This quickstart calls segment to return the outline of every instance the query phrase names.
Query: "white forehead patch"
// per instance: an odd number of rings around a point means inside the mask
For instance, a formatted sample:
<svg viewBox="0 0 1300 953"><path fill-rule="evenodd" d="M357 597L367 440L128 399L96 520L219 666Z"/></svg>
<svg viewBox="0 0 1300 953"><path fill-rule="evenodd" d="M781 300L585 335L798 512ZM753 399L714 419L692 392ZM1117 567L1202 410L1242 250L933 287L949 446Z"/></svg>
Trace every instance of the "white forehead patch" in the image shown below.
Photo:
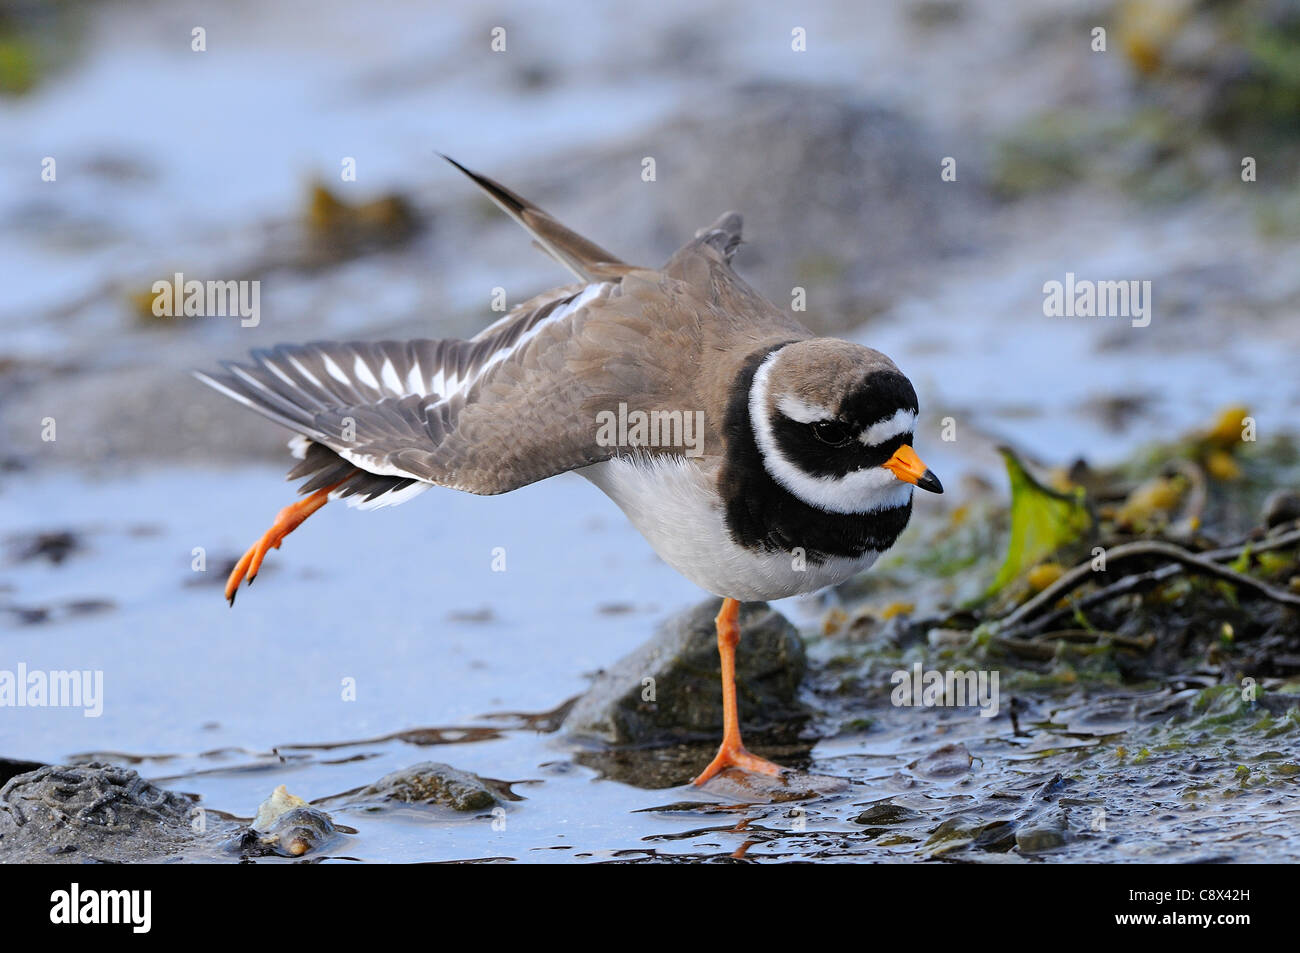
<svg viewBox="0 0 1300 953"><path fill-rule="evenodd" d="M900 408L893 416L877 422L864 430L859 436L860 441L867 446L878 446L902 434L910 433L914 430L917 417L916 412L906 409Z"/></svg>
<svg viewBox="0 0 1300 953"><path fill-rule="evenodd" d="M832 412L819 406L809 404L795 397L787 395L780 398L777 403L777 409L786 417L797 422L806 424L830 419L834 416Z"/></svg>

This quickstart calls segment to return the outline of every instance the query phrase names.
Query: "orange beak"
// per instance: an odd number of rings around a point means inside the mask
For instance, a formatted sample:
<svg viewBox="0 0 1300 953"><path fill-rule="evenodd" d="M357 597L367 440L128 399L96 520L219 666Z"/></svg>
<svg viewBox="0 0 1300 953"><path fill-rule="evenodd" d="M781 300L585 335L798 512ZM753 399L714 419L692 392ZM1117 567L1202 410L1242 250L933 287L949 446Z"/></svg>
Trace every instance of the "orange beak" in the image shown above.
<svg viewBox="0 0 1300 953"><path fill-rule="evenodd" d="M902 445L886 463L881 466L893 473L896 478L928 491L940 494L944 491L939 480L925 465L910 446Z"/></svg>

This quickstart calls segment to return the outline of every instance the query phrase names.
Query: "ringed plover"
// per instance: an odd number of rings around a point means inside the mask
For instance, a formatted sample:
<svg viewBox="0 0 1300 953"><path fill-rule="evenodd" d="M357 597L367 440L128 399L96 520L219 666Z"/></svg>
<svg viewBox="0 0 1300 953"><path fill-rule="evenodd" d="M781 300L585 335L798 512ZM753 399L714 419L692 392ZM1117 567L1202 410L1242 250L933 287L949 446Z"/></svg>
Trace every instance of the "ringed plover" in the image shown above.
<svg viewBox="0 0 1300 953"><path fill-rule="evenodd" d="M723 687L724 736L719 753L695 781L699 785L729 766L773 776L783 769L743 748L733 675L739 601L778 599L835 585L869 568L896 540L909 520L914 487L941 494L942 485L911 448L919 406L912 383L886 355L859 344L815 336L796 319L760 296L735 274L730 263L741 242L741 216L731 211L700 231L659 270L626 264L503 186L450 160L578 280L527 300L469 340L317 342L254 351L246 363L223 362L223 371L196 375L207 384L289 430L302 499L284 508L229 575L225 593L232 606L240 583L256 578L266 553L330 499L366 509L402 503L435 485L484 495L502 493L573 470L608 494L666 563L723 601L716 623ZM700 430L686 447L686 426L698 421ZM631 420L634 426L610 426L614 413Z"/></svg>

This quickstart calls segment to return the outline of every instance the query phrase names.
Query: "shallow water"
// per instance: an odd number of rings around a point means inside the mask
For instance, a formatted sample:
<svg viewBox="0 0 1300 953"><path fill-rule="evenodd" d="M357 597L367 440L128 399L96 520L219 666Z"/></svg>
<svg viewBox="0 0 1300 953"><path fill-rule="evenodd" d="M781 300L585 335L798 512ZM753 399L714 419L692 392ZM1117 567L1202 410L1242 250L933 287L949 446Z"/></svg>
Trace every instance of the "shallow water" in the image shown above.
<svg viewBox="0 0 1300 953"><path fill-rule="evenodd" d="M821 859L1001 861L1028 857L1012 848L1017 829L1050 822L1064 825L1066 845L1035 856L1048 860L1295 859L1300 855L1294 775L1296 724L1267 739L1242 731L1158 750L1133 764L1181 698L1171 687L1101 699L1025 696L1017 735L1006 715L984 720L973 711L897 708L848 693L822 695L839 724L869 717L870 728L831 733L804 759L789 751L767 752L818 776L849 779L847 791L768 804L769 795L726 783L649 790L601 777L588 753L548 731L554 720L521 714L549 712L584 689L587 675L648 639L659 619L700 596L660 562L604 498L578 478L552 480L510 496L486 500L438 490L406 508L369 514L329 506L267 559L269 568L230 610L220 596L221 565L288 495L276 472L259 468L223 473L181 470L41 481L20 513L6 493L4 521L18 532L66 528L85 541L58 566L41 559L6 563L0 581L6 606L52 610L46 622L6 614L0 668L103 670L103 713L92 719L76 710L17 708L0 717L0 755L42 761L105 759L125 763L174 790L199 794L203 808L247 819L278 784L330 811L336 822L353 829L311 859L380 861L683 859ZM336 796L428 759L512 784L504 816L407 806L343 804ZM698 747L643 756L683 758L678 780L685 782L709 752ZM777 604L808 627L820 614L815 601ZM903 809L883 823L853 819L881 802ZM844 647L815 637L809 650L820 665ZM195 545L208 548L209 572L189 569ZM505 547L507 572L491 572L491 550ZM356 701L341 700L344 678L356 679ZM1244 762L1257 772L1246 787L1236 773ZM235 860L215 847L190 856ZM77 602L102 604L78 615L64 608Z"/></svg>

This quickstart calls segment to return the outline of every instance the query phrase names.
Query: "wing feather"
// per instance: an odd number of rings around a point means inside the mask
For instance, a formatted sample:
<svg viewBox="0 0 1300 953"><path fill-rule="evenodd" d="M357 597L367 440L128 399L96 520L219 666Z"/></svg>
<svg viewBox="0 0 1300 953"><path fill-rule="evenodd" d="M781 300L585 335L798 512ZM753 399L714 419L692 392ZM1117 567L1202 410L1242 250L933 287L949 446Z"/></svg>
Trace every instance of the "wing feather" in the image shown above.
<svg viewBox="0 0 1300 953"><path fill-rule="evenodd" d="M470 339L361 342L316 342L255 350L247 362L224 362L224 373L196 373L201 380L299 435L292 446L301 459L291 478L307 478L303 493L340 480L352 468L378 480L350 480L335 492L340 497L364 496L364 504L386 494L409 496L410 484L441 485L484 494L501 493L555 474L609 458L617 449L597 446L595 420L587 406L594 393L616 393L618 385L583 365L590 321L598 313L606 348L622 349L638 336L602 311L618 288L612 281L546 297L532 310L516 309L490 333ZM609 352L604 364L615 369L617 355Z"/></svg>
<svg viewBox="0 0 1300 953"><path fill-rule="evenodd" d="M591 282L620 274L630 267L609 252L565 226L542 209L493 180L469 169L444 154L444 159L464 174L513 220L529 232L542 250L573 273L582 282Z"/></svg>

